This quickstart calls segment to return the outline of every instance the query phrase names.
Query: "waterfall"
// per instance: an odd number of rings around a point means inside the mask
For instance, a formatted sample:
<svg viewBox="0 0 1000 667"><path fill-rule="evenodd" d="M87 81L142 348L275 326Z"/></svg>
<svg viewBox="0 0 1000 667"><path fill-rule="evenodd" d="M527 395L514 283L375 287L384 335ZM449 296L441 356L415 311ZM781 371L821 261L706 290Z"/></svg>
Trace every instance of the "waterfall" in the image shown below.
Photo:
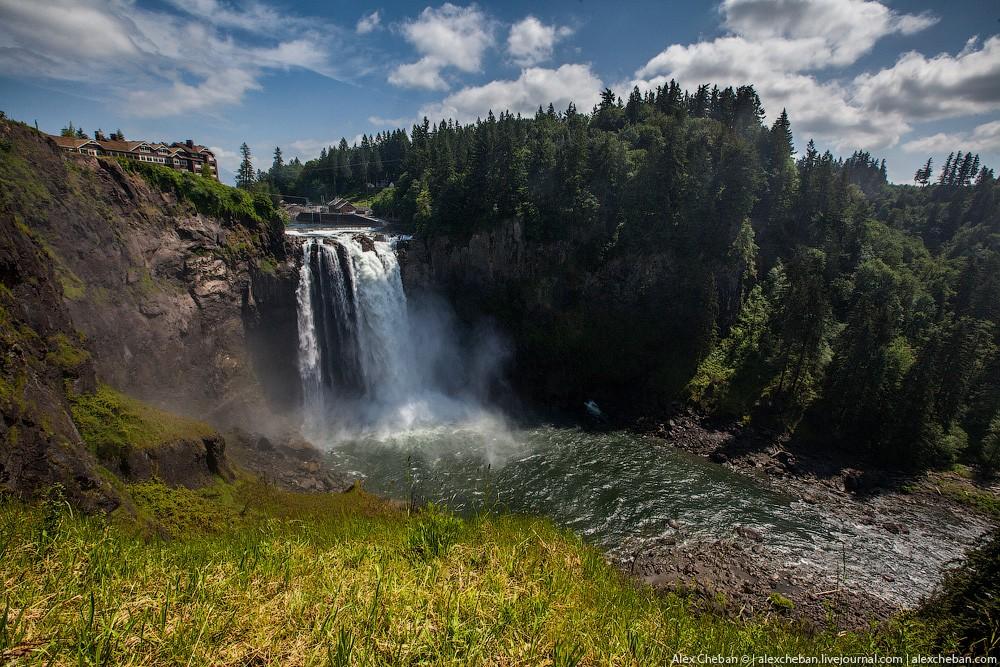
<svg viewBox="0 0 1000 667"><path fill-rule="evenodd" d="M302 242L302 259L297 290L298 365L303 397L303 435L321 445L358 437L390 438L404 432L487 419L496 422L496 417L482 407L485 391L505 357L492 332L477 332L473 349L467 350L460 344L450 309L442 301L408 303L393 243L355 231L335 230L307 237Z"/></svg>

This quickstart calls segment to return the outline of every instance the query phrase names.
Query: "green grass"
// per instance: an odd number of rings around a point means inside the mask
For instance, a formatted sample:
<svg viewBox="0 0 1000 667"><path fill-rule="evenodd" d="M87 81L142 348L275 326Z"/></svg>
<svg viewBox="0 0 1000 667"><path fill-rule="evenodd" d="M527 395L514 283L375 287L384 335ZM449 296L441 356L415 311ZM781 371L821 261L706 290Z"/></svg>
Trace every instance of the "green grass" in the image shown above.
<svg viewBox="0 0 1000 667"><path fill-rule="evenodd" d="M996 520L1000 520L1000 497L993 493L968 486L946 481L942 481L939 485L940 493L960 503L973 508Z"/></svg>
<svg viewBox="0 0 1000 667"><path fill-rule="evenodd" d="M130 448L148 448L179 439L201 439L215 434L215 430L207 424L158 409L121 393L106 385L101 385L94 393L70 395L72 416L83 440L93 452L103 459L117 458Z"/></svg>
<svg viewBox="0 0 1000 667"><path fill-rule="evenodd" d="M159 522L167 538L151 537L124 515L108 519L75 515L56 499L36 507L0 500L0 659L17 664L93 665L98 664L159 665L249 664L272 665L394 665L441 664L533 665L666 664L676 652L738 654L899 653L926 651L923 626L903 619L873 634L804 633L778 617L740 622L696 611L684 597L656 594L627 580L595 550L544 520L491 515L461 521L436 510L413 515L358 490L343 494L291 494L246 482L191 491L146 484L128 487L141 514Z"/></svg>
<svg viewBox="0 0 1000 667"><path fill-rule="evenodd" d="M49 338L50 350L46 356L46 362L59 368L66 372L71 372L90 358L90 354L83 346L81 340L74 341L64 333L58 333Z"/></svg>

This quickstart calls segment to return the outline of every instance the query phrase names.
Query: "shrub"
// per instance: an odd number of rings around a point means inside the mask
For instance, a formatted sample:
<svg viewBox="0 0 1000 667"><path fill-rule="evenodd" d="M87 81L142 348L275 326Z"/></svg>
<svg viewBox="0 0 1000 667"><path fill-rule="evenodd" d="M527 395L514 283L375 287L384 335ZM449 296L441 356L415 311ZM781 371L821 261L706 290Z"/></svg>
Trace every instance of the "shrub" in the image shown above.
<svg viewBox="0 0 1000 667"><path fill-rule="evenodd" d="M795 606L793 601L777 592L772 592L769 596L769 601L776 609L789 611L793 610Z"/></svg>
<svg viewBox="0 0 1000 667"><path fill-rule="evenodd" d="M964 653L980 655L994 655L1000 648L1000 530L995 529L979 547L970 551L963 562L946 574L937 592L926 601L922 608L922 614L938 625L939 631L938 638L939 648L943 650L958 650Z"/></svg>
<svg viewBox="0 0 1000 667"><path fill-rule="evenodd" d="M119 162L126 171L139 174L153 186L164 191L173 191L180 199L191 202L200 213L220 218L245 221L263 225L270 224L283 224L283 217L268 195L259 193L252 193L220 183L213 178L209 178L188 172L181 172L167 167L120 158Z"/></svg>
<svg viewBox="0 0 1000 667"><path fill-rule="evenodd" d="M1000 412L992 420L989 426L989 430L982 440L980 454L982 466L985 473L989 476L995 475L1000 468Z"/></svg>

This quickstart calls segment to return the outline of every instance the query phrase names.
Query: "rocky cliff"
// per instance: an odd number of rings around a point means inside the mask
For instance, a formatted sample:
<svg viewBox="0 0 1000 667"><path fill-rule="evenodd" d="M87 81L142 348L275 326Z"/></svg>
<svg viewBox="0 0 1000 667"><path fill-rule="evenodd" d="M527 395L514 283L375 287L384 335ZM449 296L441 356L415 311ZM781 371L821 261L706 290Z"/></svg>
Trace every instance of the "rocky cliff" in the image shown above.
<svg viewBox="0 0 1000 667"><path fill-rule="evenodd" d="M211 209L213 190L178 192L117 161L62 154L47 137L21 124L3 121L0 125L0 271L2 307L0 325L4 340L0 409L3 414L0 486L24 490L60 480L76 496L94 495L91 505L114 504L114 492L89 468L94 456L85 451L69 410L67 395L94 390L98 379L133 397L225 427L234 423L251 430L281 429L280 415L297 402L295 367L294 270L287 261L281 220Z"/></svg>
<svg viewBox="0 0 1000 667"><path fill-rule="evenodd" d="M542 403L576 409L591 397L622 412L638 414L661 407L684 385L699 354L685 345L691 333L711 324L698 310L683 305L711 301L712 286L695 283L676 269L678 265L670 253L620 252L611 247L601 235L547 243L527 238L522 222L512 219L491 229L460 237L417 238L403 245L400 258L407 290L431 289L445 294L463 320L493 319L512 340L515 351L513 378L520 392ZM663 351L663 340L674 341L673 349Z"/></svg>

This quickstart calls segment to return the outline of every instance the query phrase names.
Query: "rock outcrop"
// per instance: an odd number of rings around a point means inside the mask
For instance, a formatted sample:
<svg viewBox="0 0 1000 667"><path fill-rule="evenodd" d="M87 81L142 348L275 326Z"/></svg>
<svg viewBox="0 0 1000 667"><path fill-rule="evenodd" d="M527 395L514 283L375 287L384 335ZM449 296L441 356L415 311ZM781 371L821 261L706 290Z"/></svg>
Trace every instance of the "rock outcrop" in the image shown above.
<svg viewBox="0 0 1000 667"><path fill-rule="evenodd" d="M133 396L221 425L246 422L248 414L267 422L296 400L297 385L288 374L294 372L295 338L264 335L258 325L274 311L294 309L295 273L286 261L283 226L207 216L169 192L162 192L114 161L61 154L46 137L9 124L15 156L28 164L24 178L37 193L13 201L12 215L20 217L45 248L62 291L63 301L75 327L82 332L100 378ZM255 364L255 358L269 361L266 365Z"/></svg>
<svg viewBox="0 0 1000 667"><path fill-rule="evenodd" d="M529 238L521 221L509 220L466 236L419 237L402 245L400 261L407 290L431 289L445 294L463 321L491 318L511 337L515 351L513 378L520 393L547 404L579 409L592 398L618 416L630 410L639 414L660 408L690 377L692 361L700 355L683 345L695 328L712 324L696 321L682 304L696 302L700 293L712 286L693 285L670 254L625 252L606 246L605 236L592 229L589 235L549 243ZM670 350L663 350L662 340L676 341Z"/></svg>
<svg viewBox="0 0 1000 667"><path fill-rule="evenodd" d="M107 472L84 444L71 413L68 395L95 390L98 379L136 398L225 427L232 424L255 430L278 428L279 416L298 401L295 368L295 272L287 258L281 221L207 215L172 192L162 191L115 161L62 153L46 136L22 124L0 121L0 333L3 343L0 376L0 490L27 496L58 484L76 505L91 510L110 510L124 500L106 480ZM154 476L167 482L196 486L210 478L230 475L221 439L208 442L174 442L128 455L126 480ZM260 326L264 322L286 322L286 327Z"/></svg>

